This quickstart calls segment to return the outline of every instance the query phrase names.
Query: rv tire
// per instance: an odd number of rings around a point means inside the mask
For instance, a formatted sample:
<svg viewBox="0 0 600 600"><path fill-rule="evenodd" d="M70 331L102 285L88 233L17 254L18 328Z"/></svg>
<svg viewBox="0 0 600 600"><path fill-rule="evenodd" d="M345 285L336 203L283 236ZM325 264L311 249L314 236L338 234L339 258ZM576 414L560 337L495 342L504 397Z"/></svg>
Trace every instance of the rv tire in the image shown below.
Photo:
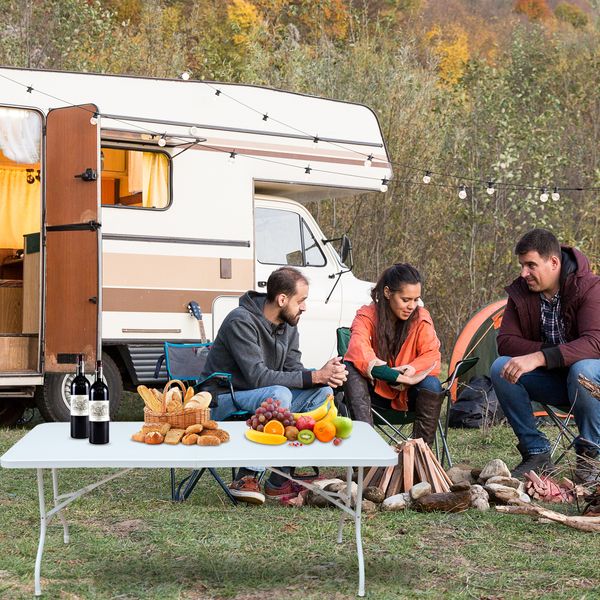
<svg viewBox="0 0 600 600"><path fill-rule="evenodd" d="M36 403L41 414L46 421L69 421L70 415L67 393L74 373L46 373L43 385L36 391ZM110 405L110 416L111 420L115 418L121 403L123 392L123 385L121 375L117 366L107 353L102 353L104 380L109 389Z"/></svg>

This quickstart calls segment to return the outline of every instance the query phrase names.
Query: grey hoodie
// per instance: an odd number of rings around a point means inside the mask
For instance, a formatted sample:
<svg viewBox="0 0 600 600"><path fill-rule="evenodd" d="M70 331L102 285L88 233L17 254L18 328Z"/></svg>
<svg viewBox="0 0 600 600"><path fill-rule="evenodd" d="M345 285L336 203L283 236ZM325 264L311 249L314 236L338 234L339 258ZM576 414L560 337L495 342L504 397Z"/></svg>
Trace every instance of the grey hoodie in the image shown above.
<svg viewBox="0 0 600 600"><path fill-rule="evenodd" d="M303 367L299 347L299 337L297 327L284 323L277 325L271 322L264 316L263 309L266 299L266 294L249 291L240 298L239 306L228 314L221 326L209 353L203 373L203 378L215 372L223 372L232 374L232 381L234 389L245 390L277 385L293 388L312 388L311 372Z"/></svg>

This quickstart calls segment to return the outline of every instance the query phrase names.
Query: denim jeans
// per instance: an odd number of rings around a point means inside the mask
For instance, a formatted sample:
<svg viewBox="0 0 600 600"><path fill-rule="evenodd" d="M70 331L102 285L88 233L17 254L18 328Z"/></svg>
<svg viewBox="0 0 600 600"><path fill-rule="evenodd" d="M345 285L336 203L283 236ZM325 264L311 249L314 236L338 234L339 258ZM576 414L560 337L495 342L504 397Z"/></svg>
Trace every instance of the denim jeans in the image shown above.
<svg viewBox="0 0 600 600"><path fill-rule="evenodd" d="M238 405L242 409L253 413L265 399L272 398L281 402L281 406L288 409L292 412L308 412L318 407L326 400L327 396L333 394L332 389L328 386L306 389L290 389L283 386L276 385L256 389L235 391L235 397ZM211 417L217 421L223 420L234 414L236 410L230 393L218 395L217 406L211 410Z"/></svg>
<svg viewBox="0 0 600 600"><path fill-rule="evenodd" d="M550 451L550 444L546 436L537 429L532 410L531 401L543 402L555 406L573 406L573 415L579 431L575 444L576 450L580 452L586 449L597 450L597 448L586 443L600 444L600 401L592 396L587 390L578 383L578 376L582 374L595 383L600 383L600 359L590 359L579 361L567 368L549 370L542 367L522 375L514 385L499 375L511 357L502 356L492 364L490 374L495 391L504 412L520 443L520 448L524 454L535 454Z"/></svg>

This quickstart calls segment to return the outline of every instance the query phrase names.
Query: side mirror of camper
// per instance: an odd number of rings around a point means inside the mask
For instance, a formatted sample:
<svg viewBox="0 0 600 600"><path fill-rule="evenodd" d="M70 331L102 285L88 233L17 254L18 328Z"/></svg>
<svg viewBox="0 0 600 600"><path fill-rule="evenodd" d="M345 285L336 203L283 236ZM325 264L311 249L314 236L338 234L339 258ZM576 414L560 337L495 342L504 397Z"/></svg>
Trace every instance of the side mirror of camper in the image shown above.
<svg viewBox="0 0 600 600"><path fill-rule="evenodd" d="M342 261L348 268L348 269L352 270L353 266L352 245L350 238L344 233L341 238L340 249L340 257Z"/></svg>

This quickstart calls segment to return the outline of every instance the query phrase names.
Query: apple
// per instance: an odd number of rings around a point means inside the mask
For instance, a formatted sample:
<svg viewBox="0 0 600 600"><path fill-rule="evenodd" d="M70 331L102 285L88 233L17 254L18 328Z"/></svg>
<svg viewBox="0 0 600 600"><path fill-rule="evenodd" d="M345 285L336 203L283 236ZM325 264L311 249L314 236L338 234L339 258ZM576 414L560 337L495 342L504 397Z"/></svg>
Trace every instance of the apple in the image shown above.
<svg viewBox="0 0 600 600"><path fill-rule="evenodd" d="M351 434L353 426L353 422L350 418L341 416L336 416L332 421L336 428L337 437L344 439L348 438Z"/></svg>
<svg viewBox="0 0 600 600"><path fill-rule="evenodd" d="M300 416L296 421L296 427L299 431L304 430L308 430L312 431L316 422L314 418L309 416Z"/></svg>

